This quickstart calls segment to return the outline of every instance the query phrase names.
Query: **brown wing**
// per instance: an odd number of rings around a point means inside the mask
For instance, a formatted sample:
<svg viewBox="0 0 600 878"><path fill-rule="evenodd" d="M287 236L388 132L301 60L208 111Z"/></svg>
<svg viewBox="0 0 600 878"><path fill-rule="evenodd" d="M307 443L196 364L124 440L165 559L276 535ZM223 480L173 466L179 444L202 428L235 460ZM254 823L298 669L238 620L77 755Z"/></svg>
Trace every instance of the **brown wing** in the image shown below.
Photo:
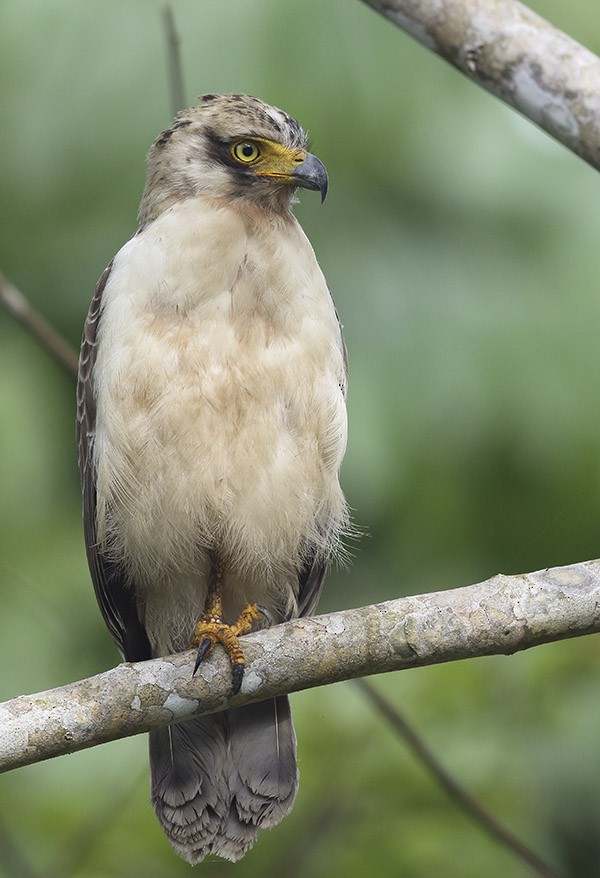
<svg viewBox="0 0 600 878"><path fill-rule="evenodd" d="M319 601L329 560L320 552L316 552L313 556L308 558L301 572L299 580L298 611L298 616L310 616L314 611ZM335 311L339 327L344 369L342 379L340 383L340 388L345 399L347 391L348 361L348 354L343 333L343 328L336 308Z"/></svg>
<svg viewBox="0 0 600 878"><path fill-rule="evenodd" d="M305 564L300 576L298 602L298 616L310 616L314 611L319 601L328 565L328 559L323 557L322 553L318 553Z"/></svg>
<svg viewBox="0 0 600 878"><path fill-rule="evenodd" d="M112 267L112 261L98 281L85 324L80 355L77 390L77 438L79 469L82 487L84 533L88 562L97 600L106 624L122 655L127 661L140 661L151 657L151 648L145 631L138 617L133 588L127 585L124 572L118 565L102 556L97 544L96 521L96 475L93 457L95 434L96 409L94 387L94 371L97 349L97 332L101 317L101 301Z"/></svg>

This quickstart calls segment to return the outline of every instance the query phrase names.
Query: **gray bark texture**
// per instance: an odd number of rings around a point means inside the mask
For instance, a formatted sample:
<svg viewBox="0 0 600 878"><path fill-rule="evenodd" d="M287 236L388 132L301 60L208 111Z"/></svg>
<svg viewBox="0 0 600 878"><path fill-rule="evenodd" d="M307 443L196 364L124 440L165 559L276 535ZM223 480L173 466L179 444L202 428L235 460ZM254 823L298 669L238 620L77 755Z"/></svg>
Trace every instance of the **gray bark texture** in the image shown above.
<svg viewBox="0 0 600 878"><path fill-rule="evenodd" d="M0 772L146 731L151 728L281 694L368 675L493 654L510 654L539 644L600 631L600 560L513 576L499 575L479 584L293 621L243 637L247 666L241 692L230 699L231 677L229 662L219 647L192 678L195 651L136 664L123 664L91 678L33 695L21 696L0 705Z"/></svg>
<svg viewBox="0 0 600 878"><path fill-rule="evenodd" d="M516 109L594 167L600 170L600 58L515 0L363 0L368 5L456 67L472 80Z"/></svg>

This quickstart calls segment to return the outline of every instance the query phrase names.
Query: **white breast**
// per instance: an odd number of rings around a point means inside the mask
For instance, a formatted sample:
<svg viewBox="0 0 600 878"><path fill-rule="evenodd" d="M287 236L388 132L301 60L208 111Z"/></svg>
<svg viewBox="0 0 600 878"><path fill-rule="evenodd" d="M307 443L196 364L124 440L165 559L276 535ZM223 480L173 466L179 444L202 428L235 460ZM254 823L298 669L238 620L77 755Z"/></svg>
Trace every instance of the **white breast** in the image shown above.
<svg viewBox="0 0 600 878"><path fill-rule="evenodd" d="M341 336L333 305L310 244L294 219L247 212L242 206L218 207L214 201L190 199L167 211L134 238L118 254L105 290L94 378L97 399L96 456L98 496L98 534L102 547L127 567L137 590L146 590L150 616L153 595L158 588L173 593L173 605L199 604L205 588L208 549L217 549L224 558L230 593L261 600L270 590L291 592L276 599L293 605L296 576L308 545L330 550L346 520L346 509L337 477L347 438L343 385L345 380Z"/></svg>

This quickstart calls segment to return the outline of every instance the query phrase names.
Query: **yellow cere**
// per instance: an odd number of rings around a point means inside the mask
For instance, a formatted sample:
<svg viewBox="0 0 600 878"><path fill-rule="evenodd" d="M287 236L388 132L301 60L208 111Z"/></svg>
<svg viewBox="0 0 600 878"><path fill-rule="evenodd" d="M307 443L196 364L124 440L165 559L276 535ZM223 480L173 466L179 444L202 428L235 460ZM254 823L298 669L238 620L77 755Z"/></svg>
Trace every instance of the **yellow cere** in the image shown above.
<svg viewBox="0 0 600 878"><path fill-rule="evenodd" d="M246 138L235 141L231 148L232 157L240 164L256 166L256 173L265 176L285 177L293 173L296 167L303 162L307 154L306 150L299 148L291 148L267 139L251 138Z"/></svg>

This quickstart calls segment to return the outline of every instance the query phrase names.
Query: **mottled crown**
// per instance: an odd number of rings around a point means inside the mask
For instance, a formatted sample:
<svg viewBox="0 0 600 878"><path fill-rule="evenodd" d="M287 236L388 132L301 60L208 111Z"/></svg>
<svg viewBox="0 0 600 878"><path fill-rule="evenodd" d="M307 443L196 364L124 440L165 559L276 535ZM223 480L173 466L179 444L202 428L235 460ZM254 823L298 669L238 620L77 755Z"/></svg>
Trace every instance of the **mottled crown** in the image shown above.
<svg viewBox="0 0 600 878"><path fill-rule="evenodd" d="M217 95L207 94L199 97L197 106L182 111L176 116L172 124L157 137L148 154L148 173L146 186L140 207L140 221L143 226L176 201L199 194L219 196L242 196L246 193L240 179L222 161L223 147L236 139L247 137L262 138L273 141L291 149L306 149L307 135L298 122L287 113L250 95L236 94ZM260 195L260 189L254 186L254 195ZM264 187L265 198L272 194ZM282 199L292 196L289 192Z"/></svg>
<svg viewBox="0 0 600 878"><path fill-rule="evenodd" d="M207 94L199 97L197 106L183 111L178 114L172 126L160 135L155 142L155 147L160 147L175 129L190 125L199 124L211 130L217 137L230 138L249 136L263 137L275 140L287 146L306 148L307 136L297 121L281 109L269 105L254 96L239 94L231 94L221 95Z"/></svg>

